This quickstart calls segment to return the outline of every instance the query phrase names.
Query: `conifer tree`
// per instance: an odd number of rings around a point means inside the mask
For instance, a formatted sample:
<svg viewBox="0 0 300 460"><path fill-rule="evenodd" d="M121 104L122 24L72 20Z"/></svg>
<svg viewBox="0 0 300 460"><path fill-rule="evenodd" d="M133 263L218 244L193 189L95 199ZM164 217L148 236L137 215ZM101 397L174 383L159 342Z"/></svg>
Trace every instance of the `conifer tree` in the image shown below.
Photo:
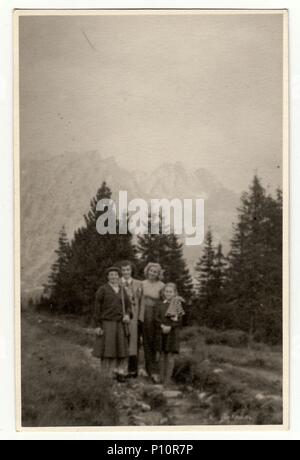
<svg viewBox="0 0 300 460"><path fill-rule="evenodd" d="M203 323L207 325L209 324L209 320L210 310L214 302L215 286L215 251L213 245L213 237L211 229L209 229L205 237L203 253L195 268L198 283L197 298L198 319Z"/></svg>
<svg viewBox="0 0 300 460"><path fill-rule="evenodd" d="M162 265L168 254L167 235L163 231L163 225L161 216L148 216L148 231L143 235L139 235L137 239L137 248L139 256L139 261L140 275L143 276L143 271L147 264L151 262L158 263ZM158 234L153 234L151 230L151 222L153 221L158 224L159 232Z"/></svg>
<svg viewBox="0 0 300 460"><path fill-rule="evenodd" d="M281 313L282 297L281 288L282 274L281 270L282 264L282 227L281 223L282 215L281 195L279 191L276 200L272 197L267 195L257 176L255 176L249 191L243 194L239 211L238 221L234 229L229 258L228 280L227 287L227 299L232 309L232 327L240 328L249 332L252 336L261 338L263 340L270 340L272 336L279 340L281 328Z"/></svg>
<svg viewBox="0 0 300 460"><path fill-rule="evenodd" d="M52 266L47 285L45 287L45 291L50 294L51 301L57 308L62 310L66 307L68 296L69 284L68 267L71 256L71 249L70 244L67 237L66 231L64 225L59 233L58 247L55 251L57 258Z"/></svg>
<svg viewBox="0 0 300 460"><path fill-rule="evenodd" d="M84 216L85 224L75 232L74 237L70 246L70 256L66 266L62 271L61 266L55 266L55 272L56 276L53 279L54 286L59 285L65 286L65 293L64 302L54 297L50 299L59 304L59 308L75 313L85 313L89 314L92 311L96 292L100 285L105 283L105 271L109 266L114 264L123 259L135 261L135 249L132 243L132 235L128 233L124 235L114 234L98 234L96 225L99 216L107 210L97 211L97 202L103 199L111 199L112 195L111 191L104 181L96 195L90 202L90 208L87 214ZM119 225L117 220L117 230Z"/></svg>
<svg viewBox="0 0 300 460"><path fill-rule="evenodd" d="M214 269L214 285L215 297L220 299L223 295L226 282L226 270L227 264L226 259L223 253L223 249L222 244L218 244L215 254Z"/></svg>
<svg viewBox="0 0 300 460"><path fill-rule="evenodd" d="M175 234L171 234L167 236L167 240L166 244L167 248L165 255L162 258L162 263L164 270L164 278L165 282L175 282L177 286L179 294L185 299L187 303L190 303L193 295L193 282L189 271L187 267L186 262L183 256L183 245Z"/></svg>
<svg viewBox="0 0 300 460"><path fill-rule="evenodd" d="M149 219L149 233L138 237L138 249L141 274L146 265L150 262L155 262L160 264L163 269L163 280L166 282L172 282L176 283L179 293L185 300L188 306L190 304L193 293L193 284L191 276L186 264L183 254L183 245L174 233L166 234L163 231L163 224L160 217L160 233L156 235L150 233L150 217Z"/></svg>

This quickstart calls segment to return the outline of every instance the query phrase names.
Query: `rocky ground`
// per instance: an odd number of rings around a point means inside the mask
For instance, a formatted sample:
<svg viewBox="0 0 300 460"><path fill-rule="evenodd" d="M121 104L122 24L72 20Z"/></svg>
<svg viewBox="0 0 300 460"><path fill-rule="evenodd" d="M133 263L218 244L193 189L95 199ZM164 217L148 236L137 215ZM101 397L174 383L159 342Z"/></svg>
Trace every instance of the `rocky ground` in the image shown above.
<svg viewBox="0 0 300 460"><path fill-rule="evenodd" d="M225 347L208 347L200 357L199 350L193 347L194 339L183 343L180 359L184 364L193 358L193 367L199 363L200 367L186 372L197 371L199 375L185 377L184 373L177 378L167 387L153 384L142 371L137 379L129 379L124 383L112 382L111 390L118 414L118 424L124 426L166 426L227 425L268 424L269 420L276 424L281 422L282 406L280 363L280 353L271 351L258 353L262 358L257 365L257 353L249 349L242 350ZM47 337L52 336L47 343L51 343L53 337L74 345L85 358L86 365L101 375L100 361L92 355L93 331L74 318L59 317L26 313L22 326L28 329L33 326L46 333ZM66 377L68 370L64 369Z"/></svg>
<svg viewBox="0 0 300 460"><path fill-rule="evenodd" d="M205 424L209 422L209 399L206 394L195 390L190 386L181 386L174 383L167 387L157 384L153 384L147 376L142 371L137 379L130 379L123 383L113 382L113 393L118 402L118 410L120 417L120 424L124 426L149 426L194 425ZM101 372L99 360L92 356L92 349L86 349L92 366Z"/></svg>

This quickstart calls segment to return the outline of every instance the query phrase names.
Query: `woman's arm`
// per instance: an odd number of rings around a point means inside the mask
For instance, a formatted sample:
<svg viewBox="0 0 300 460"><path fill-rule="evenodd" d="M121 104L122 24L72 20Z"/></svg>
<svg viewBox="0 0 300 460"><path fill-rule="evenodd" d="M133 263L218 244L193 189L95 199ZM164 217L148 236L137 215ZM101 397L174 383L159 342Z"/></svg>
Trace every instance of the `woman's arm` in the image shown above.
<svg viewBox="0 0 300 460"><path fill-rule="evenodd" d="M175 321L170 318L166 317L165 316L162 323L166 326L170 326L171 328L175 328L180 326L182 321L180 320L182 319L178 319L178 321Z"/></svg>

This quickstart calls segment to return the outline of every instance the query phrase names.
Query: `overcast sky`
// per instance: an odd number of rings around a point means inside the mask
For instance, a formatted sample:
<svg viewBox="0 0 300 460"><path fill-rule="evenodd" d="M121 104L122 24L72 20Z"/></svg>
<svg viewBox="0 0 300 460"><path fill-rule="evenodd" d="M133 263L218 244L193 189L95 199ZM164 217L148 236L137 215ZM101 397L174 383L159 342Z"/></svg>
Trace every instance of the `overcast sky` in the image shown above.
<svg viewBox="0 0 300 460"><path fill-rule="evenodd" d="M97 150L104 156L114 156L121 165L131 169L153 169L165 161L184 161L189 168L204 167L216 174L225 185L237 191L244 190L255 171L273 188L281 183L282 123L282 15L191 15L181 16L155 16L22 17L20 21L20 91L21 155L57 155L65 151Z"/></svg>

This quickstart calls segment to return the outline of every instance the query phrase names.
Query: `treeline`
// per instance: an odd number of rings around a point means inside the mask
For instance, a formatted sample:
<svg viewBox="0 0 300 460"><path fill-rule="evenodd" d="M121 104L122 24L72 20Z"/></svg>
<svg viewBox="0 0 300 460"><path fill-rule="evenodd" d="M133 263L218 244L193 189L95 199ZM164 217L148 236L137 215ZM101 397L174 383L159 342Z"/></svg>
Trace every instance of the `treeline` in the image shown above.
<svg viewBox="0 0 300 460"><path fill-rule="evenodd" d="M90 315L93 308L95 292L105 280L104 274L107 267L121 260L130 260L135 263L137 270L136 276L142 278L144 268L148 262L159 262L164 270L164 281L173 281L178 285L179 293L186 299L187 319L217 329L241 329L251 334L254 339L277 343L281 342L282 320L282 195L279 190L275 198L267 194L256 176L249 191L243 194L238 212L238 219L235 225L229 253L225 257L221 243L215 246L212 230L209 230L195 270L197 283L192 277L183 256L183 245L176 235L148 235L140 236L134 241L131 234L123 235L99 235L96 229L96 223L100 213L96 209L97 202L102 199L111 199L112 193L107 184L103 183L96 196L91 200L89 212L84 216L84 225L76 231L72 240L68 240L65 228L60 231L57 251L57 258L51 269L45 292L41 299L40 306L48 308L55 312Z"/></svg>
<svg viewBox="0 0 300 460"><path fill-rule="evenodd" d="M52 267L48 282L45 286L45 293L41 301L42 306L50 307L51 311L67 313L90 314L93 309L95 294L100 285L105 283L105 269L123 260L129 260L136 265L136 277L143 278L143 271L148 262L152 261L159 262L164 269L164 280L177 282L180 294L190 301L193 299L193 281L183 256L183 245L175 235L163 235L165 234L139 236L135 243L131 234L121 235L117 233L101 235L97 232L96 223L101 213L96 210L97 202L102 199L111 199L112 193L107 184L103 183L96 196L91 200L88 214L84 216L85 224L76 231L72 241L68 240L65 228L60 231L58 245L56 252L57 258ZM119 225L117 219L117 231Z"/></svg>
<svg viewBox="0 0 300 460"><path fill-rule="evenodd" d="M235 328L248 332L253 339L266 341L272 343L280 343L282 339L282 192L278 190L275 198L267 194L256 175L249 191L242 195L239 209L237 222L234 226L229 254L225 258L221 245L214 246L212 230L207 232L203 253L196 268L198 284L195 305L195 310L198 320L203 324L209 327L219 329Z"/></svg>

